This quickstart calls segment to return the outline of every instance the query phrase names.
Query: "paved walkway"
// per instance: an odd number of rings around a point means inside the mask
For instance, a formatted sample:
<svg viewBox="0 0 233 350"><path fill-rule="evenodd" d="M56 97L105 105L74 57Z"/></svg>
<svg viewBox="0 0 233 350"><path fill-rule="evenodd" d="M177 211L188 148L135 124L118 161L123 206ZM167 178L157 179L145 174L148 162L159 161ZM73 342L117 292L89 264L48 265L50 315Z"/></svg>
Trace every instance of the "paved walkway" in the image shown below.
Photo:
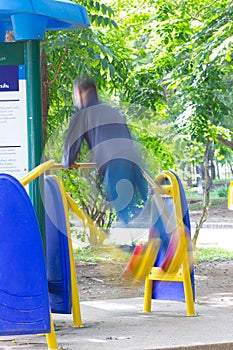
<svg viewBox="0 0 233 350"><path fill-rule="evenodd" d="M143 313L143 298L115 299L113 294L113 300L102 300L81 302L81 309L83 328L73 328L72 315L53 315L59 349L70 350L117 350L121 349L128 350L166 350L170 349L179 350L196 350L201 349L210 350L233 350L233 305L229 304L211 306L195 305L196 317L187 317L184 303L153 300L152 305L152 313ZM206 226L201 230L198 240L198 246L215 246L233 250L233 225L223 225L219 223L213 227ZM45 336L29 335L19 336L0 337L0 350L47 350L47 345ZM119 244L130 243L135 240L147 238L148 229L127 228L115 228L111 236L111 241Z"/></svg>
<svg viewBox="0 0 233 350"><path fill-rule="evenodd" d="M191 317L186 317L185 303L157 301L152 301L152 313L143 313L143 298L130 298L128 299L117 299L101 301L87 301L81 303L81 309L83 328L73 328L71 315L54 315L55 326L57 338L60 349L69 350L117 350L121 349L128 350L149 350L168 349L181 350L185 349L194 350L200 349L223 350L233 349L233 332L232 328L233 320L233 307L229 309L195 305L197 316ZM31 336L7 337L0 337L0 349L5 350L32 350L47 350L47 344L44 336L30 335Z"/></svg>

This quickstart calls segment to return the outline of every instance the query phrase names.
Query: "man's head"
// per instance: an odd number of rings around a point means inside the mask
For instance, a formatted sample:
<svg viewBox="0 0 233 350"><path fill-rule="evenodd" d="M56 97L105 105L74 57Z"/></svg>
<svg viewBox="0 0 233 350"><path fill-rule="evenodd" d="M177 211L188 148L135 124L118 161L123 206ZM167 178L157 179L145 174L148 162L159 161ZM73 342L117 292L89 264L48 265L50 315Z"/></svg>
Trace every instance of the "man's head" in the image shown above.
<svg viewBox="0 0 233 350"><path fill-rule="evenodd" d="M94 81L94 80L87 78L89 79L84 79L76 78L74 81L73 87L74 89L73 98L75 106L81 109L94 105L98 104L98 95L96 85Z"/></svg>

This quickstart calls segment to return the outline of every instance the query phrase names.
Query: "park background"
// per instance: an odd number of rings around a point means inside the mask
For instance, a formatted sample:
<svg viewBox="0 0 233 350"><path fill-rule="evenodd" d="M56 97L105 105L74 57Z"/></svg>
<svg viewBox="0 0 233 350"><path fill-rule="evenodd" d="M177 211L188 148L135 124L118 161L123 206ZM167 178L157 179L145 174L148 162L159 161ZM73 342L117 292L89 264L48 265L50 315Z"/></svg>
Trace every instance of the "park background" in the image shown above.
<svg viewBox="0 0 233 350"><path fill-rule="evenodd" d="M232 22L233 6L229 0L213 1L166 1L109 1L81 1L77 2L87 9L91 23L91 27L69 32L47 32L45 40L42 45L41 61L42 71L42 92L45 157L61 162L64 135L70 115L74 111L72 99L72 81L78 75L89 75L95 79L103 101L107 101L120 109L141 149L144 158L146 171L154 178L163 170L175 171L181 178L191 210L199 210L195 235L196 241L201 227L208 217L208 209L212 206L221 206L227 202L227 189L233 177L233 158L232 107L233 95L232 82L233 58L232 54L233 30ZM108 231L116 219L109 214L98 191L93 189L96 179L96 173L87 169L77 172L62 172L62 177L66 187L83 210L89 214L97 225ZM82 160L87 160L84 147ZM91 242L93 238L87 237Z"/></svg>
<svg viewBox="0 0 233 350"><path fill-rule="evenodd" d="M72 82L75 76L81 74L88 74L95 78L103 98L121 109L136 140L140 143L145 162L145 167L149 174L154 177L161 171L168 169L178 173L184 186L188 200L191 218L195 218L197 236L203 224L211 218L211 211L214 219L232 222L227 206L227 190L232 177L232 117L231 112L232 28L230 19L232 15L232 4L228 1L200 2L173 2L169 1L165 4L159 1L127 2L106 2L80 1L88 10L91 21L91 28L71 33L48 33L42 47L41 53L45 158L52 158L61 163L63 139L68 120L73 110L72 101ZM116 297L139 296L143 295L143 287L132 288L128 285L122 285L119 279L119 273L128 260L129 254L119 258L119 249L108 251L92 242L91 232L80 232L78 238L94 246L75 251L77 271L81 300ZM198 302L216 302L216 294L219 301L226 302L226 307L232 304L232 281L233 271L232 256L221 250L212 251L211 262L201 262L201 253L195 259L196 296ZM71 171L59 170L67 189L82 209L90 215L96 224L108 232L114 224L114 220L105 209L99 193L92 198L96 175L95 170ZM86 160L86 150L83 149L83 160Z"/></svg>

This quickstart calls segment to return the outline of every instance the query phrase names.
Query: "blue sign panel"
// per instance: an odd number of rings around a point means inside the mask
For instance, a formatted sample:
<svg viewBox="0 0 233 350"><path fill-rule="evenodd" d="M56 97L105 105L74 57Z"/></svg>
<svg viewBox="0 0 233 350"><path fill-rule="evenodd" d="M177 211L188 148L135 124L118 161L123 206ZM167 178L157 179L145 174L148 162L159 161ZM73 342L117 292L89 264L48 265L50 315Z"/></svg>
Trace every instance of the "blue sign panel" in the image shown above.
<svg viewBox="0 0 233 350"><path fill-rule="evenodd" d="M25 65L5 65L0 67L0 172L10 174L17 178L23 177L28 171L28 153L27 130L27 107L26 84L26 69Z"/></svg>
<svg viewBox="0 0 233 350"><path fill-rule="evenodd" d="M6 92L15 91L19 91L19 80L18 82L19 77L18 66L0 66L0 92L8 91Z"/></svg>

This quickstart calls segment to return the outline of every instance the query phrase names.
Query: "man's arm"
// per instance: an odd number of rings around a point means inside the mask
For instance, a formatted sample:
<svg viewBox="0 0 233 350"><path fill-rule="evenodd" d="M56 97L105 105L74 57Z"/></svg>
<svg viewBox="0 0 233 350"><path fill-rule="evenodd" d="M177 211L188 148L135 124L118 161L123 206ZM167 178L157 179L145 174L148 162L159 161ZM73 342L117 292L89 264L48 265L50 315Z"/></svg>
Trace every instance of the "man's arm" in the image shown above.
<svg viewBox="0 0 233 350"><path fill-rule="evenodd" d="M84 133L81 132L82 128L80 123L81 119L79 116L75 115L71 118L70 123L67 132L64 145L63 156L62 162L64 167L68 168L74 164L80 151L81 146L84 139Z"/></svg>

